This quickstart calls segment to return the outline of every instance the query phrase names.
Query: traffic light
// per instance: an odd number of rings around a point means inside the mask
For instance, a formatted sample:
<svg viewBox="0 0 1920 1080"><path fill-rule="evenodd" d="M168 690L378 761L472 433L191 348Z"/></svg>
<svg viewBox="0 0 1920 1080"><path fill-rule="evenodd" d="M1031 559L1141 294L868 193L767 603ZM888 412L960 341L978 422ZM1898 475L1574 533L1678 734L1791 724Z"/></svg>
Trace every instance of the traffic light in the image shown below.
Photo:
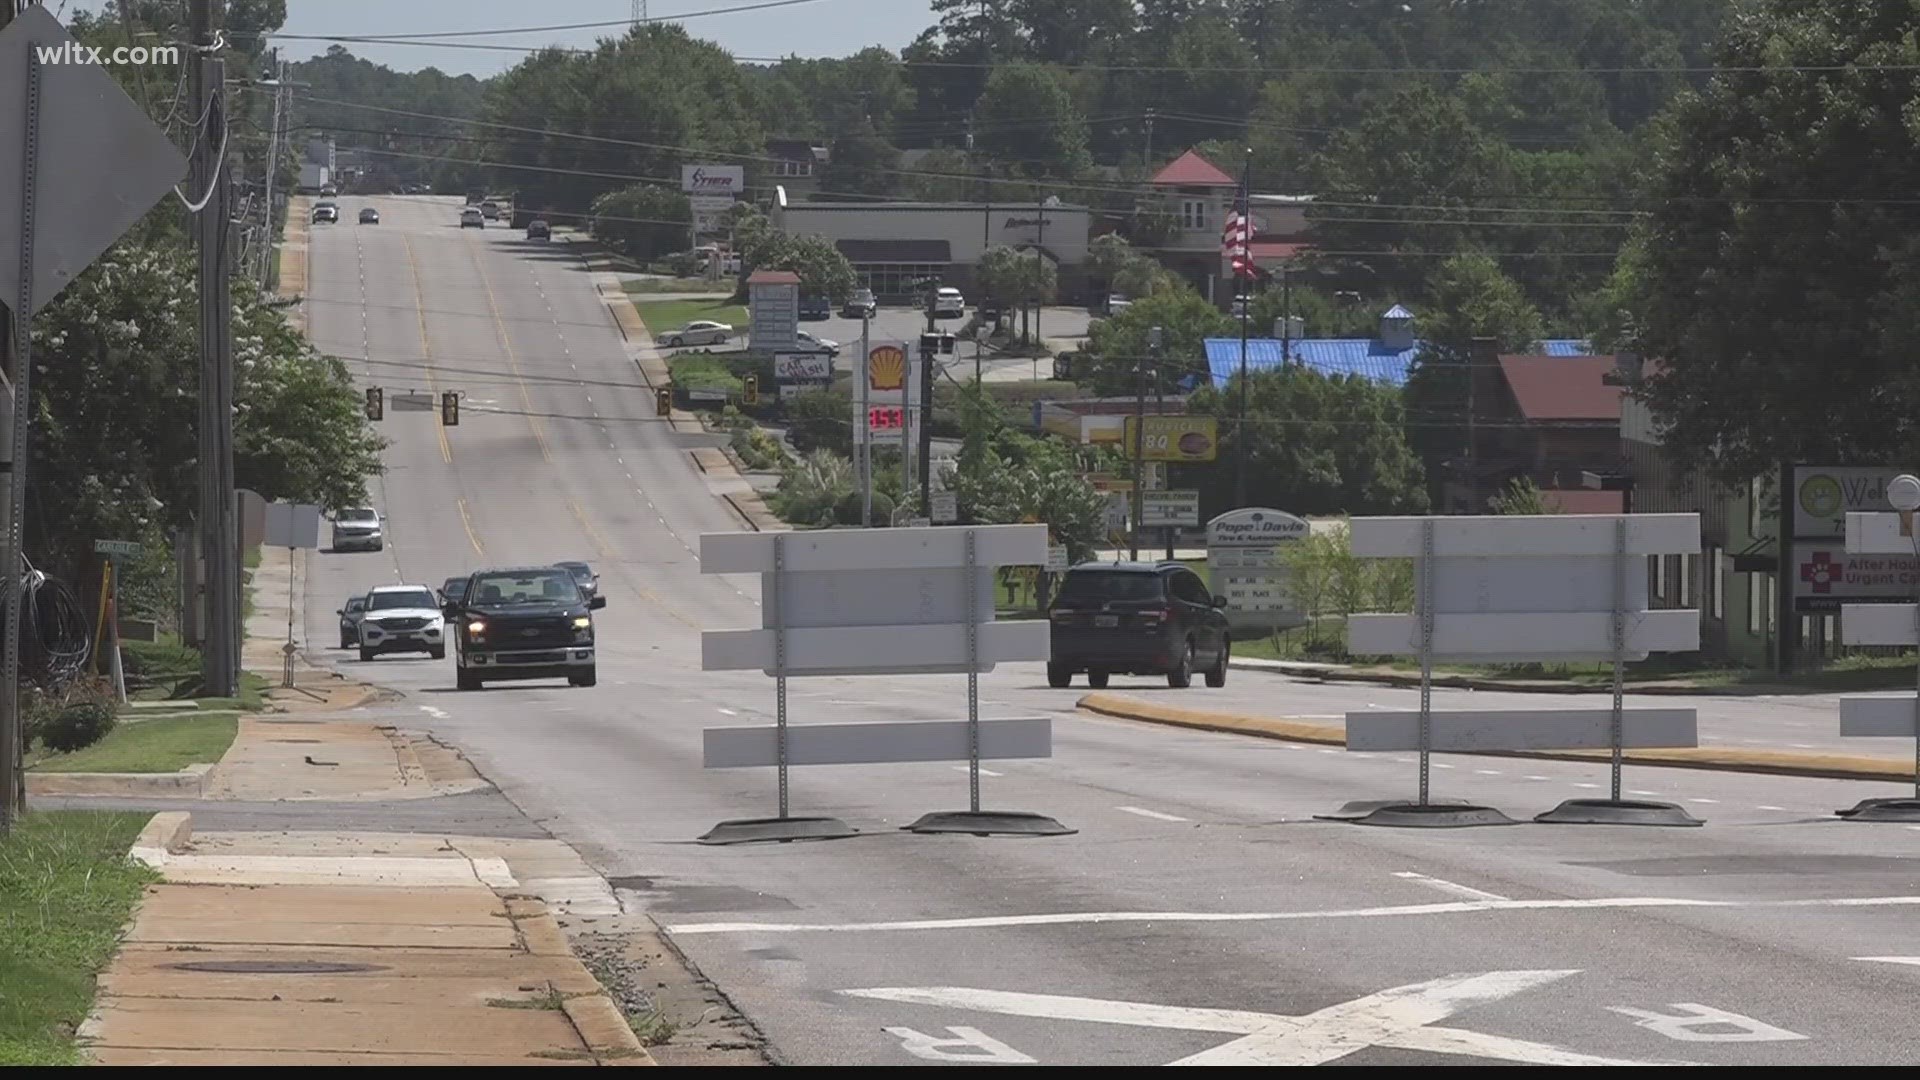
<svg viewBox="0 0 1920 1080"><path fill-rule="evenodd" d="M671 415L673 404L673 393L670 386L662 386L656 390L656 415L664 417Z"/></svg>
<svg viewBox="0 0 1920 1080"><path fill-rule="evenodd" d="M441 408L443 424L447 426L457 426L459 422L459 396L457 391L444 391L441 396Z"/></svg>
<svg viewBox="0 0 1920 1080"><path fill-rule="evenodd" d="M757 405L759 395L757 375L749 373L744 376L743 403L749 406Z"/></svg>
<svg viewBox="0 0 1920 1080"><path fill-rule="evenodd" d="M382 421L384 416L384 396L383 389L379 387L370 387L365 390L365 416L370 421Z"/></svg>

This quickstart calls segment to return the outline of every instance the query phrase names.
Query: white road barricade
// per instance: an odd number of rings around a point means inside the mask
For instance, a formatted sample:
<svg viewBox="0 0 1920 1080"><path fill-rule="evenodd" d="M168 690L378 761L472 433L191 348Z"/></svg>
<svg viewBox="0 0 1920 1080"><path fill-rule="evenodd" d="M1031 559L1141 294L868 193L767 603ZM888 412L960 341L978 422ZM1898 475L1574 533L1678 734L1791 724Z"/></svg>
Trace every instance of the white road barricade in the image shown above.
<svg viewBox="0 0 1920 1080"><path fill-rule="evenodd" d="M1913 797L1869 798L1836 814L1850 820L1920 822L1920 691L1897 696L1849 696L1841 698L1840 735L1844 737L1900 737L1915 741L1916 785ZM1902 512L1850 512L1845 517L1846 554L1914 557L1920 553L1913 516L1920 499L1920 481L1904 474L1888 484L1886 498ZM1920 643L1920 603L1866 603L1841 605L1841 635L1843 644L1869 646L1913 646Z"/></svg>
<svg viewBox="0 0 1920 1080"><path fill-rule="evenodd" d="M1698 650L1698 611L1649 609L1648 558L1695 555L1701 548L1699 518L1693 514L1357 518L1351 524L1352 550L1358 557L1412 559L1415 572L1413 613L1363 613L1349 618L1349 651L1356 655L1418 655L1423 669L1418 712L1355 712L1347 714L1347 746L1352 751L1417 750L1420 758L1417 801L1356 802L1325 818L1375 824L1439 827L1516 823L1494 808L1429 800L1431 752L1612 749L1612 798L1569 800L1534 820L1547 823L1701 825L1676 805L1621 800L1622 751L1628 747L1696 747L1697 720L1693 709L1625 709L1623 701L1623 664L1659 652ZM1449 660L1521 662L1611 661L1615 670L1611 712L1568 709L1464 711L1434 714L1431 698L1432 663Z"/></svg>
<svg viewBox="0 0 1920 1080"><path fill-rule="evenodd" d="M731 533L702 536L701 572L761 574L763 627L702 633L703 670L762 670L776 679L775 727L707 729L703 737L706 768L775 767L778 771L778 817L724 821L700 838L706 844L846 837L856 832L835 818L790 816L787 771L793 765L870 764L968 760L970 809L925 814L909 831L1060 836L1074 832L1051 818L1033 813L980 810L980 760L1051 757L1051 720L1043 717L980 721L977 676L1000 662L1048 659L1051 644L1047 623L994 623L994 573L1002 566L1044 565L1049 555L1045 525L994 525L772 533ZM898 675L965 672L968 685L967 719L788 726L787 678L799 676Z"/></svg>

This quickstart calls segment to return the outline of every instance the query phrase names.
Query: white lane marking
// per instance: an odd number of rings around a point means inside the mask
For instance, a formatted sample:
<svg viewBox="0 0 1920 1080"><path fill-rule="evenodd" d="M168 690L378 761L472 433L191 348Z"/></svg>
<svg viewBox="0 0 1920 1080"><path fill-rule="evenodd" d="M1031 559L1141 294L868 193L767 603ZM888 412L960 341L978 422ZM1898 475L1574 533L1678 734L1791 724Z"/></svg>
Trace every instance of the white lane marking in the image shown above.
<svg viewBox="0 0 1920 1080"><path fill-rule="evenodd" d="M735 716L739 715L736 711L728 708L721 707L716 710L724 715Z"/></svg>
<svg viewBox="0 0 1920 1080"><path fill-rule="evenodd" d="M1717 804L1719 800L1708 798L1689 798L1687 801L1698 804Z"/></svg>
<svg viewBox="0 0 1920 1080"><path fill-rule="evenodd" d="M1440 762L1432 762L1431 764L1433 768L1442 769L1451 769L1455 767L1451 764Z"/></svg>
<svg viewBox="0 0 1920 1080"><path fill-rule="evenodd" d="M1573 786L1584 789L1596 789L1600 786L1596 783L1584 782L1575 782Z"/></svg>
<svg viewBox="0 0 1920 1080"><path fill-rule="evenodd" d="M886 1033L902 1040L901 1049L917 1057L928 1060L962 1062L972 1064L1037 1064L1036 1059L1020 1052L972 1027L949 1027L945 1030L955 1037L945 1039L923 1033L908 1027L883 1027Z"/></svg>
<svg viewBox="0 0 1920 1080"><path fill-rule="evenodd" d="M1494 776L1502 775L1501 770L1487 769L1479 769L1475 771L1477 775Z"/></svg>
<svg viewBox="0 0 1920 1080"><path fill-rule="evenodd" d="M889 987L841 991L847 995L877 1000L974 1010L1034 1018L1229 1034L1239 1038L1175 1061L1171 1065L1298 1066L1323 1064L1375 1046L1553 1065L1651 1064L1593 1057L1556 1047L1455 1029L1431 1027L1468 1008L1496 1002L1577 974L1578 970L1522 970L1452 975L1386 990L1300 1016L953 987Z"/></svg>
<svg viewBox="0 0 1920 1080"><path fill-rule="evenodd" d="M1759 1042L1804 1041L1807 1036L1776 1027L1746 1016L1695 1003L1675 1003L1666 1007L1680 1012L1678 1016L1623 1006L1608 1006L1609 1011L1634 1018L1637 1026L1646 1028L1676 1041L1691 1042Z"/></svg>
<svg viewBox="0 0 1920 1080"><path fill-rule="evenodd" d="M1659 793L1652 790L1634 789L1627 793L1638 796L1654 796Z"/></svg>
<svg viewBox="0 0 1920 1080"><path fill-rule="evenodd" d="M981 775L991 777L1000 777L1005 774L982 768L980 770ZM955 771L964 773L969 772L969 766L962 765L950 766Z"/></svg>
<svg viewBox="0 0 1920 1080"><path fill-rule="evenodd" d="M1763 804L1757 806L1756 809L1766 811L1784 812L1786 808L1774 805Z"/></svg>
<svg viewBox="0 0 1920 1080"><path fill-rule="evenodd" d="M1418 883L1442 892L1472 900L1491 901L1507 901L1508 897L1411 871L1395 872L1394 876L1406 880Z"/></svg>
<svg viewBox="0 0 1920 1080"><path fill-rule="evenodd" d="M428 705L423 705L418 708L423 712L437 719L447 719L449 714L443 710L437 707Z"/></svg>
<svg viewBox="0 0 1920 1080"><path fill-rule="evenodd" d="M1812 744L1798 743L1790 743L1790 747L1797 749L1812 749L1816 748Z"/></svg>
<svg viewBox="0 0 1920 1080"><path fill-rule="evenodd" d="M1525 779L1532 781L1547 781L1553 778L1548 776L1533 774L1525 775Z"/></svg>
<svg viewBox="0 0 1920 1080"><path fill-rule="evenodd" d="M1865 956L1852 958L1857 961L1895 964L1913 966L1920 966L1920 956Z"/></svg>
<svg viewBox="0 0 1920 1080"><path fill-rule="evenodd" d="M1090 911L853 923L778 923L726 922L681 924L668 927L670 934L845 932L951 930L1113 923L1242 923L1412 917L1510 911L1529 911L1685 908L1714 909L1793 908L1920 907L1920 895L1749 901L1745 900L1712 900L1672 897L1619 897L1468 901L1346 909L1331 909L1277 912Z"/></svg>
<svg viewBox="0 0 1920 1080"><path fill-rule="evenodd" d="M1189 820L1183 817L1139 807L1129 806L1118 806L1118 810L1141 817L1168 822L1185 822Z"/></svg>

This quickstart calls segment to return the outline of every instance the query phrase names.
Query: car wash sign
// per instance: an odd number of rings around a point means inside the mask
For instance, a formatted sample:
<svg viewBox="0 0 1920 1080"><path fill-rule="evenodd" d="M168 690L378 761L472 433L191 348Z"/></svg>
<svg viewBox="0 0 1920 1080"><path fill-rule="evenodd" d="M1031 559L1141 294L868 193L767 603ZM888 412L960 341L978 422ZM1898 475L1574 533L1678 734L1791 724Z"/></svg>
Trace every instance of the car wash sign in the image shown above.
<svg viewBox="0 0 1920 1080"><path fill-rule="evenodd" d="M1310 523L1297 516L1268 508L1245 508L1220 515L1207 524L1208 559L1213 588L1227 599L1226 612L1234 628L1285 629L1305 622L1291 598L1283 552L1287 546L1305 539L1310 534Z"/></svg>

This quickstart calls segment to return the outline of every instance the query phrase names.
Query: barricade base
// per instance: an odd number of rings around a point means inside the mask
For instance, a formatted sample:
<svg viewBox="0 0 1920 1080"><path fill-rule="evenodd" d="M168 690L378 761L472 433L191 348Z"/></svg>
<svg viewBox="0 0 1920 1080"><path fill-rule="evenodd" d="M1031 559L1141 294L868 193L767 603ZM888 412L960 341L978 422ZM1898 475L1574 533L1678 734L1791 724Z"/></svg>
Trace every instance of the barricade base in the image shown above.
<svg viewBox="0 0 1920 1080"><path fill-rule="evenodd" d="M781 817L722 821L697 839L701 845L718 846L757 842L784 842L849 838L858 835L858 831L836 818L819 816L815 817Z"/></svg>
<svg viewBox="0 0 1920 1080"><path fill-rule="evenodd" d="M1351 819L1351 823L1369 826L1411 828L1459 828L1489 826L1516 825L1521 824L1495 808L1463 804L1422 803L1402 801L1381 806L1362 817Z"/></svg>
<svg viewBox="0 0 1920 1080"><path fill-rule="evenodd" d="M1920 797L1866 798L1852 808L1836 811L1837 815L1851 821L1920 823Z"/></svg>
<svg viewBox="0 0 1920 1080"><path fill-rule="evenodd" d="M1535 816L1536 823L1652 826L1673 827L1701 827L1704 822L1688 813L1678 805L1667 803L1626 800L1594 799L1569 799L1553 809Z"/></svg>
<svg viewBox="0 0 1920 1080"><path fill-rule="evenodd" d="M1383 808L1413 805L1402 799L1358 800L1348 802L1337 811L1312 815L1315 820L1342 821L1358 821ZM1471 804L1455 799L1429 800L1428 806L1456 808L1471 808Z"/></svg>
<svg viewBox="0 0 1920 1080"><path fill-rule="evenodd" d="M903 827L903 831L930 834L1057 836L1076 834L1078 830L1065 826L1053 818L1035 812L989 811L952 811L927 813L911 824Z"/></svg>

